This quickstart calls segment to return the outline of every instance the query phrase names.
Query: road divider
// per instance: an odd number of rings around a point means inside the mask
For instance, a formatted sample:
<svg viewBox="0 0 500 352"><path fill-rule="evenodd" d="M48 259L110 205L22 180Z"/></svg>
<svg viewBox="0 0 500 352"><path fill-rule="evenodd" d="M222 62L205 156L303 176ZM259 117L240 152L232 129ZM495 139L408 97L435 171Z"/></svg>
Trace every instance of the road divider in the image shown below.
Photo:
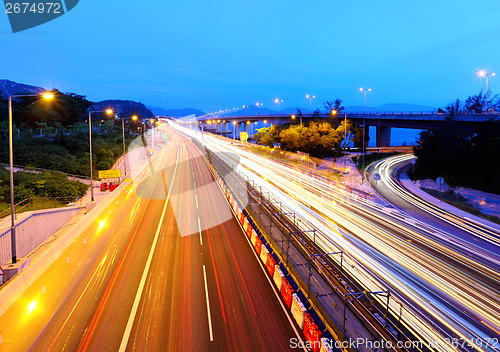
<svg viewBox="0 0 500 352"><path fill-rule="evenodd" d="M304 329L307 328L307 332L309 337L308 341L316 341L317 349L312 349L316 352L323 351L327 352L330 351L328 341L322 342L321 337L327 334L333 342L333 334L325 327L323 333L318 326L326 327L324 323L319 321L315 322L313 315L308 313L307 307L303 304L302 299L306 300L304 292L298 292L300 290L297 284L287 270L285 265L280 258L267 241L245 209L240 208L238 201L234 196L231 189L209 161L208 165L222 193L233 211L236 220L240 223L242 231L247 237L258 258L262 261L264 269L269 274L277 289L281 294L283 301L290 311L298 327L305 333ZM314 311L314 316L318 316ZM308 319L306 324L306 314ZM285 270L287 274L283 274Z"/></svg>

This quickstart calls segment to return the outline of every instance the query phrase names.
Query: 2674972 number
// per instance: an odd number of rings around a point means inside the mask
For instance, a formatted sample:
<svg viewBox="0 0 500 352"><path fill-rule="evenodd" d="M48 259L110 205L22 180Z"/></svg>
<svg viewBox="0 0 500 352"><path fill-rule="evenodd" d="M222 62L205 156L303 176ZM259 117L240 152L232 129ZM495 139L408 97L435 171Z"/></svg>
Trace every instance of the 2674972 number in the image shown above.
<svg viewBox="0 0 500 352"><path fill-rule="evenodd" d="M49 3L51 2L43 3L33 4L27 3L20 3L16 2L14 3L6 3L6 13L8 14L31 13L36 14L46 13L61 14L61 3Z"/></svg>

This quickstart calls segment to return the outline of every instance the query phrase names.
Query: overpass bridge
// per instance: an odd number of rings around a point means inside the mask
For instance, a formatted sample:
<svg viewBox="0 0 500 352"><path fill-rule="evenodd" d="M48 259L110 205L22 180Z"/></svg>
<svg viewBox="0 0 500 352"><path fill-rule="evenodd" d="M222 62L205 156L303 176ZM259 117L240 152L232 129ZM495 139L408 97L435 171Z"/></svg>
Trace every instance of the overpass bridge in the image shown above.
<svg viewBox="0 0 500 352"><path fill-rule="evenodd" d="M391 128L407 128L428 130L438 129L443 125L447 117L446 114L431 112L400 112L380 113L369 112L365 113L347 113L335 116L340 119L347 117L347 119L353 120L365 129L365 135L368 135L368 130L369 126L376 126L376 146L381 147L390 146L391 132ZM219 134L238 136L241 131L249 132L249 128L252 123L258 122L271 125L290 123L298 124L302 120L306 121L314 119L324 119L332 117L328 114L303 114L302 115L294 114L239 115L201 116L196 119L201 128L207 131ZM463 113L454 116L454 121L461 123L466 130L473 130L477 124L492 119L498 120L500 117L500 113L476 114Z"/></svg>

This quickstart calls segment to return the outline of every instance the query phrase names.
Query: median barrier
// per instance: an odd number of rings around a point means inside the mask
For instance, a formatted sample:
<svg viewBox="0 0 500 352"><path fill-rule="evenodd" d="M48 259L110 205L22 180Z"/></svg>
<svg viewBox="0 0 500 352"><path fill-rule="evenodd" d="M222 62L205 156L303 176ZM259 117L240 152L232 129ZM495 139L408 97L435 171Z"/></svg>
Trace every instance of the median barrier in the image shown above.
<svg viewBox="0 0 500 352"><path fill-rule="evenodd" d="M260 256L262 248L262 242L258 236L257 236L254 247L256 252L257 252L257 255Z"/></svg>
<svg viewBox="0 0 500 352"><path fill-rule="evenodd" d="M286 278L283 278L282 282L281 293L286 305L290 308L291 308L293 299L294 291L292 287ZM301 326L302 330L303 326Z"/></svg>
<svg viewBox="0 0 500 352"><path fill-rule="evenodd" d="M247 218L245 216L244 219L243 227L246 233L248 231L249 227L251 227L249 222Z"/></svg>
<svg viewBox="0 0 500 352"><path fill-rule="evenodd" d="M276 286L299 326L306 336L306 338L310 343L314 352L328 352L332 351L327 339L322 337L322 333L312 316L308 313L306 308L302 302L301 297L305 302L309 303L292 277L286 278L279 264L280 260L277 256L276 260L271 253L272 249L266 248L269 245L262 235L255 231L253 223L245 210L241 210L233 196L229 188L224 188L224 183L220 186L222 193L226 193L228 202L233 209L235 217L240 224L242 229L250 238L250 243L265 266L267 271L271 275ZM286 266L282 269L287 272ZM315 313L312 309L310 313ZM212 170L214 174L217 171ZM288 271L285 275L288 276Z"/></svg>
<svg viewBox="0 0 500 352"><path fill-rule="evenodd" d="M306 312L304 322L304 330L303 330L306 340L310 342L313 352L319 352L321 347L321 342L322 334L318 327L314 322L313 318L311 317L309 313Z"/></svg>
<svg viewBox="0 0 500 352"><path fill-rule="evenodd" d="M260 258L262 261L265 266L266 266L269 253L268 249L263 245L261 247Z"/></svg>
<svg viewBox="0 0 500 352"><path fill-rule="evenodd" d="M281 292L284 276L280 268L279 269L279 265L275 265L273 280L277 287L280 292Z"/></svg>
<svg viewBox="0 0 500 352"><path fill-rule="evenodd" d="M251 238L253 232L255 232L255 230L251 227L248 228L246 233L249 238Z"/></svg>
<svg viewBox="0 0 500 352"><path fill-rule="evenodd" d="M268 272L273 278L274 274L276 263L273 257L269 253L268 258L266 265L266 268Z"/></svg>
<svg viewBox="0 0 500 352"><path fill-rule="evenodd" d="M252 232L251 241L253 247L255 248L256 243L257 239L258 236L257 236L256 232Z"/></svg>
<svg viewBox="0 0 500 352"><path fill-rule="evenodd" d="M297 294L293 293L292 292L291 308L291 312L295 319L299 327L302 329L304 328L305 316L305 314L307 311ZM291 285L290 288L291 290Z"/></svg>

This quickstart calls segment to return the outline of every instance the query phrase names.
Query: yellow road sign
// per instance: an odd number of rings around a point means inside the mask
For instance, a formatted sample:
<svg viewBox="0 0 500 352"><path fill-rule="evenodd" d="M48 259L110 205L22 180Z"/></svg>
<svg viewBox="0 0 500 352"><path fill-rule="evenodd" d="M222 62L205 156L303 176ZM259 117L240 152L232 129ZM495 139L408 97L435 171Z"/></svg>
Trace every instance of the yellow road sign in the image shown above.
<svg viewBox="0 0 500 352"><path fill-rule="evenodd" d="M247 142L249 136L247 132L240 132L240 140L245 143Z"/></svg>
<svg viewBox="0 0 500 352"><path fill-rule="evenodd" d="M117 178L121 177L121 169L114 169L110 170L99 170L98 173L98 177L101 179Z"/></svg>

